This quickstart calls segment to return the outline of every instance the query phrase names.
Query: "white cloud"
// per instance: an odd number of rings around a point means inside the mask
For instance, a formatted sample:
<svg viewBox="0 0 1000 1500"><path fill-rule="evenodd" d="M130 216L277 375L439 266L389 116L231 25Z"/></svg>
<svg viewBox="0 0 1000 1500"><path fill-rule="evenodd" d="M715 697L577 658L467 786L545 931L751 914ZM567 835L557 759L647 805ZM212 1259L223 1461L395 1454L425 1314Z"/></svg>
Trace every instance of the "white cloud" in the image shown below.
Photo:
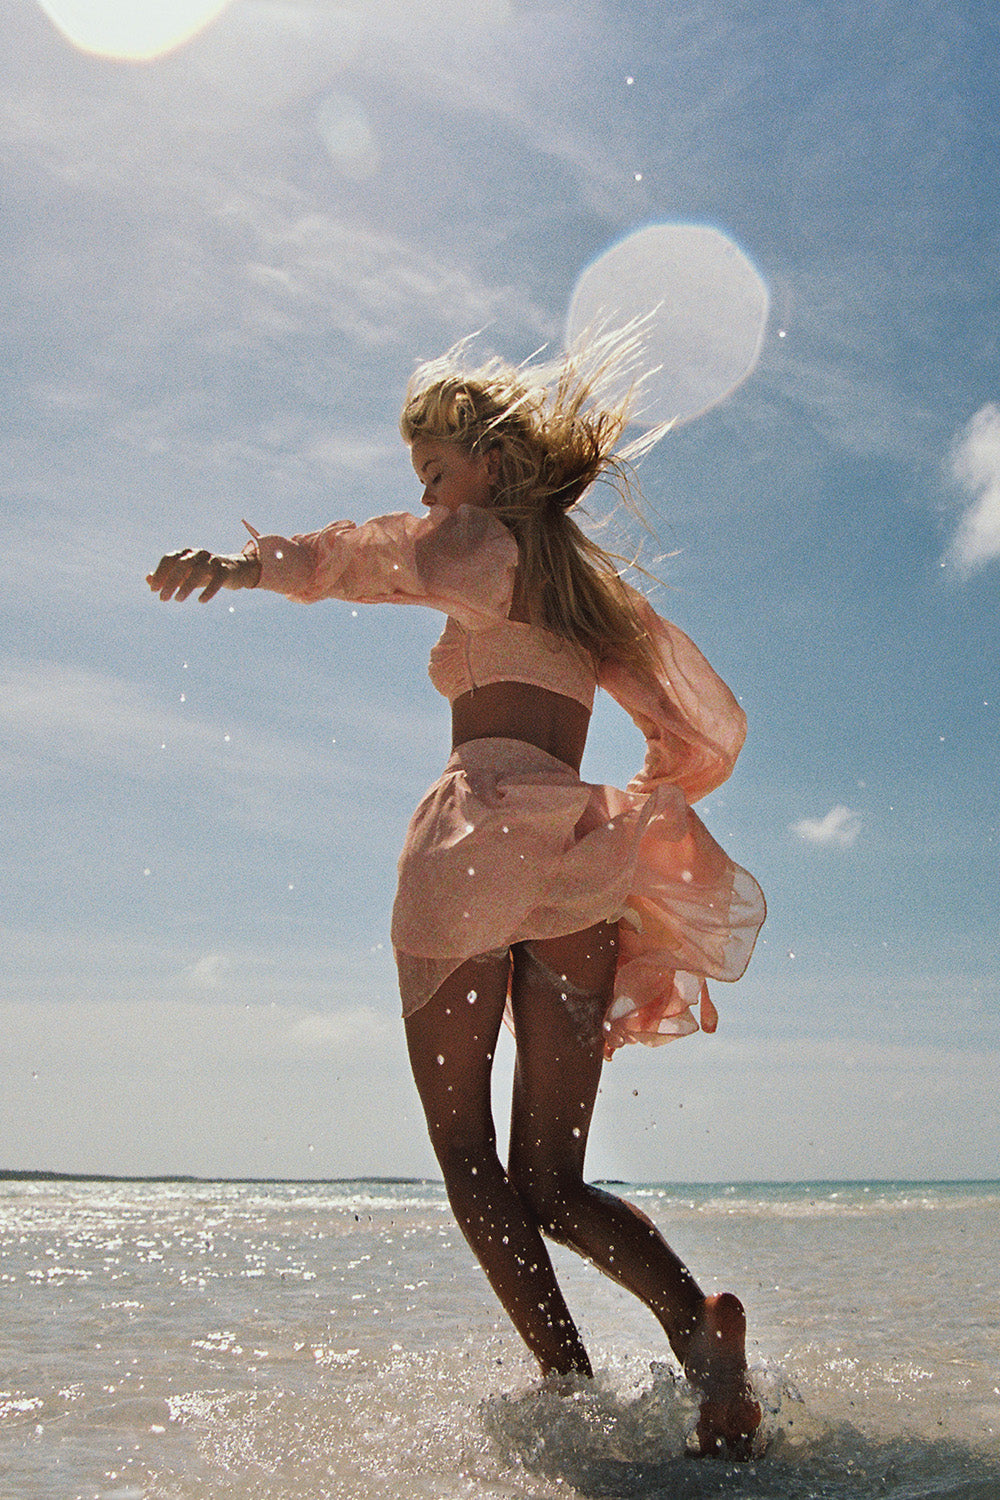
<svg viewBox="0 0 1000 1500"><path fill-rule="evenodd" d="M951 476L974 497L963 514L946 555L946 561L953 563L962 574L970 574L1000 555L1000 405L990 402L977 411L959 435L952 453L950 465Z"/></svg>
<svg viewBox="0 0 1000 1500"><path fill-rule="evenodd" d="M226 955L213 953L204 955L186 969L184 977L195 990L211 991L220 990L232 971L232 964Z"/></svg>
<svg viewBox="0 0 1000 1500"><path fill-rule="evenodd" d="M0 1054L10 1085L0 1106L0 1163L36 1169L135 1173L189 1171L208 1176L348 1176L394 1172L417 1176L433 1168L416 1094L407 1072L401 1023L357 1001L321 1014L308 1006L148 999L117 1002L98 1000L0 1004Z"/></svg>
<svg viewBox="0 0 1000 1500"><path fill-rule="evenodd" d="M436 1175L397 1017L349 999L335 1009L314 1006L172 1001L155 996L129 1001L14 1002L0 1007L0 1049L6 1086L0 1106L0 1162L9 1167L132 1173L191 1172L206 1176L338 1177L371 1175ZM997 1082L1000 1053L988 1047L961 1047L936 1038L905 1044L802 1038L729 1039L720 1035L654 1051L633 1047L607 1070L595 1122L590 1168L594 1175L653 1181L987 1176L994 1168L1000 1137ZM499 1062L498 1128L504 1138L511 1048L505 1037Z"/></svg>
<svg viewBox="0 0 1000 1500"><path fill-rule="evenodd" d="M158 933L150 938L116 930L76 929L71 923L58 922L44 929L0 925L0 949L5 957L0 979L0 1003L47 1004L56 996L61 1006L104 1003L112 1007L132 1004L138 995L156 1011L167 1007L219 1009L248 1006L261 1016L271 1012L341 1018L363 1012L365 1028L375 1011L396 1021L399 1005L392 951L387 942L374 947L325 941L313 946L300 945L285 933L278 945L236 943L224 950L215 946L200 953L184 941L172 942ZM0 1060L5 1057L6 1036L0 1027Z"/></svg>
<svg viewBox="0 0 1000 1500"><path fill-rule="evenodd" d="M372 777L369 765L360 768L325 745L321 750L289 736L265 732L244 720L221 716L215 721L166 705L154 690L118 677L51 662L27 662L0 658L0 723L8 742L4 769L31 781L51 776L53 767L94 766L143 777L196 773L239 785L242 796L264 787L312 785L334 789ZM338 724L361 725L374 736L392 733L422 739L428 736L428 718L354 694L338 706ZM383 769L376 777L381 788L394 790L403 778Z"/></svg>
<svg viewBox="0 0 1000 1500"><path fill-rule="evenodd" d="M696 1038L629 1060L620 1073L618 1059L606 1070L595 1118L591 1169L595 1174L642 1180L777 1180L974 1177L993 1174L1000 1121L997 1088L999 1055L995 1048L955 1046L944 1037L893 1045L868 1037L864 1048L854 1039L729 1039L721 1033L713 1038Z"/></svg>
<svg viewBox="0 0 1000 1500"><path fill-rule="evenodd" d="M394 434L394 442L381 443L348 435L335 434L318 437L306 455L309 459L330 467L346 471L352 475L363 477L384 468L398 458L399 446L398 435Z"/></svg>
<svg viewBox="0 0 1000 1500"><path fill-rule="evenodd" d="M823 846L850 847L856 842L861 826L861 815L842 804L837 804L821 819L804 818L790 825L791 831L807 842Z"/></svg>

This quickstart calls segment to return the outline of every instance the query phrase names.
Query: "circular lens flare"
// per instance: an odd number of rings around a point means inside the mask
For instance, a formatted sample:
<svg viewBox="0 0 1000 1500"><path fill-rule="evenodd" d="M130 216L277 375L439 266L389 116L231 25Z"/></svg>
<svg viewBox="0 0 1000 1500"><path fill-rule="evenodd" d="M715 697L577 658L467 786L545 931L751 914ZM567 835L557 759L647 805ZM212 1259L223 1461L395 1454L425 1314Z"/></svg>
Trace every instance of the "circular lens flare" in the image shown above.
<svg viewBox="0 0 1000 1500"><path fill-rule="evenodd" d="M641 320L644 374L633 419L646 428L668 421L686 423L724 401L752 372L760 356L767 320L769 300L766 284L736 244L719 230L703 225L667 224L648 226L627 236L597 258L579 277L571 299L566 330L567 347L596 329L610 330Z"/></svg>

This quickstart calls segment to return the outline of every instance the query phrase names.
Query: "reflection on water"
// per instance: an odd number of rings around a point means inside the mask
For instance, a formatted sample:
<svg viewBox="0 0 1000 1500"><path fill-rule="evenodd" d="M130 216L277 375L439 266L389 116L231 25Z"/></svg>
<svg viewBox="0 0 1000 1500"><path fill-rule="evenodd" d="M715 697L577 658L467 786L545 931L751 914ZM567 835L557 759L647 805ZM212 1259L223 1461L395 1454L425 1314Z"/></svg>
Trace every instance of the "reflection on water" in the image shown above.
<svg viewBox="0 0 1000 1500"><path fill-rule="evenodd" d="M491 1300L436 1184L34 1183L0 1183L0 1492L5 1500L101 1496L105 1500L320 1500L324 1497L417 1497L696 1496L798 1497L993 1500L1000 1491L1000 1379L994 1339L996 1185L816 1185L714 1188L633 1187L628 1191L704 1274L709 1289L735 1285L750 1306L752 1372L765 1409L766 1451L748 1466L688 1462L682 1456L696 1407L652 1320L634 1301L564 1250L555 1250L560 1274L594 1356L598 1377L567 1392L538 1381L534 1368Z"/></svg>

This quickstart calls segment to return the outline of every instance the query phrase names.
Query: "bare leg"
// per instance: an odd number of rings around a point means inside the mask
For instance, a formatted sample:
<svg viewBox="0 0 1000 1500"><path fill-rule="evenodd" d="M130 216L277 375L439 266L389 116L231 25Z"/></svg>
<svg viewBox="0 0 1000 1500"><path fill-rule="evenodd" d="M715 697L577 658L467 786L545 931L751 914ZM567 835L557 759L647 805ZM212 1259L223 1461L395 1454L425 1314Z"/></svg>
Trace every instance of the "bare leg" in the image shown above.
<svg viewBox="0 0 1000 1500"><path fill-rule="evenodd" d="M512 996L518 1044L511 1131L509 1174L545 1234L572 1247L642 1300L657 1317L688 1376L705 1395L697 1434L702 1452L717 1451L717 1438L732 1447L760 1424L760 1411L749 1395L745 1356L745 1324L741 1305L732 1294L706 1299L692 1276L647 1217L631 1205L582 1181L587 1138L603 1062L602 1026L616 962L616 927L603 923L582 933L516 948Z"/></svg>
<svg viewBox="0 0 1000 1500"><path fill-rule="evenodd" d="M509 959L469 960L446 981L426 1005L406 1019L406 1033L411 1065L453 1212L500 1301L544 1372L592 1374L587 1354L561 1294L538 1225L504 1171L497 1156L490 1088L492 1061L506 997Z"/></svg>

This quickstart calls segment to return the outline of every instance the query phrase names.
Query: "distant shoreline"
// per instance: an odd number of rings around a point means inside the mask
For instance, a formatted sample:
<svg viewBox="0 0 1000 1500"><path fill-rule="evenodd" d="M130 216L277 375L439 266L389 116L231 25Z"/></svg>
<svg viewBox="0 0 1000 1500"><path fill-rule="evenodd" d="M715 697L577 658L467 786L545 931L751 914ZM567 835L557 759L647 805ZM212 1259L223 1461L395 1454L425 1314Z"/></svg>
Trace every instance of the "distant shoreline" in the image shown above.
<svg viewBox="0 0 1000 1500"><path fill-rule="evenodd" d="M323 1185L364 1182L420 1186L433 1184L437 1179L386 1176L370 1176L312 1179L273 1177L206 1177L189 1174L134 1175L105 1173L71 1173L51 1171L0 1169L0 1182L21 1181L144 1183L157 1184L286 1185L294 1186Z"/></svg>
<svg viewBox="0 0 1000 1500"><path fill-rule="evenodd" d="M75 1173L28 1169L0 1169L0 1183L20 1182L149 1184L318 1187L363 1184L422 1187L443 1186L439 1178L368 1175L328 1178L255 1177L251 1176L213 1177L176 1173L141 1175L102 1173ZM596 1184L613 1187L698 1189L771 1188L813 1188L890 1187L897 1188L983 1186L1000 1188L1000 1179L977 1178L769 1179L710 1181L627 1181L623 1179L594 1178Z"/></svg>

